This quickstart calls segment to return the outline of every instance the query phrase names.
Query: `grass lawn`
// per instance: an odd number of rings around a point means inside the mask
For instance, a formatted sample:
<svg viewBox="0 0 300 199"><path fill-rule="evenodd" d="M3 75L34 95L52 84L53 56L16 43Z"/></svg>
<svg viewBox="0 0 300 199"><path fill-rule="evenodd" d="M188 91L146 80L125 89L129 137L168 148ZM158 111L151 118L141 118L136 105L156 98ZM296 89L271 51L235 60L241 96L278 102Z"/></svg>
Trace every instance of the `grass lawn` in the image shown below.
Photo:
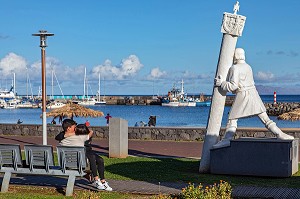
<svg viewBox="0 0 300 199"><path fill-rule="evenodd" d="M124 159L116 159L104 157L106 168L106 179L133 180L152 182L189 182L197 184L201 183L204 184L212 184L221 180L229 182L232 186L241 185L268 186L292 187L299 188L300 186L300 172L298 172L289 178L260 177L236 176L223 175L201 174L198 172L200 161L194 159L162 158L164 159L153 158L131 157Z"/></svg>
<svg viewBox="0 0 300 199"><path fill-rule="evenodd" d="M300 188L300 172L298 172L290 178L281 178L259 177L235 176L222 175L202 174L198 174L199 160L180 158L165 158L161 159L157 158L132 157L128 157L124 159L112 158L103 157L105 162L105 171L106 179L123 180L134 180L150 182L182 182L199 184L200 183L206 185L213 184L222 180L229 182L233 187L237 185L265 186L280 187L291 187ZM67 198L53 188L51 189L42 187L24 186L10 186L9 193L0 194L0 198L28 198L32 199L37 198ZM93 193L82 191L75 191L75 198L151 198L148 196L104 192ZM97 194L97 197L88 197L89 194Z"/></svg>

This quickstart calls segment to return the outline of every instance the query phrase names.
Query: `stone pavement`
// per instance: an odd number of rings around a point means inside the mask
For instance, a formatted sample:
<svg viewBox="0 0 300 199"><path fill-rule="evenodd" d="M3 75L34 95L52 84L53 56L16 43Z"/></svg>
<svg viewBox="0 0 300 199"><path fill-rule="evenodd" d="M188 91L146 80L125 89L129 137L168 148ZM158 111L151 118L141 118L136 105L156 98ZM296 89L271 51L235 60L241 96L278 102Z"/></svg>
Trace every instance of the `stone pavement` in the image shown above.
<svg viewBox="0 0 300 199"><path fill-rule="evenodd" d="M185 142L163 141L149 141L129 140L129 154L137 156L162 157L162 158L175 157L186 157L199 159L201 154L202 146L202 142ZM114 180L108 180L109 183L113 190L117 192L143 194L156 194L160 193L165 194L169 194L180 193L182 189L188 185L187 183L167 182L154 183L142 181L136 181L132 180L128 181ZM300 198L300 188L289 188L267 187L237 186L234 187L232 196L235 198L276 198L281 199L288 198L295 199ZM67 179L63 177L39 176L12 176L10 185L27 185L44 186L56 188L59 192L67 183ZM42 144L42 137L5 136L0 136L0 143L13 143L21 144L22 149L24 144ZM108 155L108 140L94 139L93 143L99 147L94 148L100 153ZM96 190L86 179L82 178L83 179L77 179L75 183L75 189L85 189ZM48 138L48 144L54 146L54 150L57 143L53 138ZM0 181L2 181L2 174Z"/></svg>

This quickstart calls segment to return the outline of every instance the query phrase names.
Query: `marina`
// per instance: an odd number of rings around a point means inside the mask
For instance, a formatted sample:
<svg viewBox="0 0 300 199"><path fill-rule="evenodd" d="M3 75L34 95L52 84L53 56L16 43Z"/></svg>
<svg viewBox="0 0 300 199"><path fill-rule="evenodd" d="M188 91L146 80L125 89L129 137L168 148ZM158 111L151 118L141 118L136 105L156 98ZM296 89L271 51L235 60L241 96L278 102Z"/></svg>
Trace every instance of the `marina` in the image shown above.
<svg viewBox="0 0 300 199"><path fill-rule="evenodd" d="M147 106L129 105L102 105L100 106L87 106L91 109L102 111L105 116L108 112L113 117L118 117L127 120L129 126L134 126L136 122L142 121L148 123L150 115L156 115L156 127L170 127L174 126L179 127L206 127L210 107L167 107L156 105ZM42 115L41 109L0 109L0 123L11 123L16 124L19 118L25 124L42 124L41 113ZM253 117L249 118L241 119L238 122L238 126L243 127L264 127L263 125L257 117ZM292 121L278 120L276 116L269 116L280 128L299 128L300 125L299 121ZM77 123L84 123L87 119L92 126L106 126L106 120L103 116L99 118L74 118ZM230 106L226 106L224 112L222 122L222 127L225 127L228 116L230 110ZM47 118L47 123L50 124L53 118ZM57 124L59 124L57 119ZM47 112L51 110L47 110Z"/></svg>
<svg viewBox="0 0 300 199"><path fill-rule="evenodd" d="M147 124L151 116L156 116L156 126L161 127L206 127L210 108L211 96L202 94L187 94L184 90L184 83L182 79L181 84L181 90L174 85L167 95L163 96L146 95L142 96L107 96L100 96L100 72L99 74L99 89L96 95L88 95L86 87L88 83L85 75L84 91L84 95L53 95L47 96L47 112L59 107L63 107L67 102L79 104L98 111L102 111L105 115L108 113L113 117L118 117L127 120L129 126L134 126L139 123L142 124ZM16 124L19 119L24 124L42 124L41 113L41 96L16 96L14 90L13 83L10 90L2 90L0 94L1 98L0 123L12 123ZM251 118L240 119L238 123L239 127L265 127L256 116ZM104 117L98 118L73 118L79 123L85 123L87 119L92 126L106 126L106 121ZM279 127L286 128L299 128L299 122L278 120L276 116L271 116L272 120L277 123ZM277 102L295 103L300 101L300 95L277 95ZM234 99L233 95L226 96L226 104L222 119L222 127L225 127L230 109L230 106ZM273 95L262 95L261 97L264 103L273 103L274 99ZM53 118L46 118L48 125L52 122ZM56 123L59 124L58 118Z"/></svg>

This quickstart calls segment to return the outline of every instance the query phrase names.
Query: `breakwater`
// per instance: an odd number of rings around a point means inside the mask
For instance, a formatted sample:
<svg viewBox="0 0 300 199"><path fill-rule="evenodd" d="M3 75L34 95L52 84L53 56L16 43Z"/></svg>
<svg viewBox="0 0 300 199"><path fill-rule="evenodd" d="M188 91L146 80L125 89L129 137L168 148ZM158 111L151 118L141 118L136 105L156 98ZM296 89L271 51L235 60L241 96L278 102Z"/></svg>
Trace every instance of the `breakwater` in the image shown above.
<svg viewBox="0 0 300 199"><path fill-rule="evenodd" d="M300 103L296 102L286 103L288 102L284 102L280 103L275 103L277 104L271 103L265 103L265 106L267 110L267 114L271 116L278 116L284 113L289 112L297 108L300 108Z"/></svg>
<svg viewBox="0 0 300 199"><path fill-rule="evenodd" d="M205 128L187 127L128 127L128 139L151 140L161 140L184 141L203 141L205 134L206 130ZM42 125L12 124L0 124L0 135L5 135L30 136L42 136ZM236 138L241 137L274 137L272 133L268 132L268 130L264 128L238 128ZM108 139L109 135L109 127L105 126L93 126L89 127L95 132L94 137L102 139ZM48 137L54 137L62 130L61 126L57 125L47 125L47 131ZM296 138L300 138L300 128L281 128L284 132L295 137ZM224 128L222 128L220 133L222 137L224 133Z"/></svg>

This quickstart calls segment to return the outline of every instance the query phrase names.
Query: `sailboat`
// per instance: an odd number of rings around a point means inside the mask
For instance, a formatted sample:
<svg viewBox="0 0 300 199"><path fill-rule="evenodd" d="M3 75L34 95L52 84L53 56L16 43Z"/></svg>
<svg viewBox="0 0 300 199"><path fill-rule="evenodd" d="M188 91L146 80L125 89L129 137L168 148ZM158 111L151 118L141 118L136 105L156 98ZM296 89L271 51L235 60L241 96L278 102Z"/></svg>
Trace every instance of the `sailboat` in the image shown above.
<svg viewBox="0 0 300 199"><path fill-rule="evenodd" d="M46 105L46 109L55 109L60 108L66 105L67 104L60 101L55 100L54 97L54 89L53 91L54 85L54 76L55 78L57 83L63 97L64 100L65 98L61 88L55 73L53 68L52 70L52 82L51 86L52 90L52 94L50 98L51 98L51 102Z"/></svg>
<svg viewBox="0 0 300 199"><path fill-rule="evenodd" d="M23 97L21 102L17 104L16 103L16 108L26 109L31 108L38 108L38 105L33 102L33 94L30 80L28 70L28 68L26 68L27 73L26 86L26 97ZM31 96L28 95L28 86L30 86L31 94Z"/></svg>
<svg viewBox="0 0 300 199"><path fill-rule="evenodd" d="M97 102L94 98L90 98L89 99L88 94L86 94L86 90L88 93L88 87L86 75L86 69L85 67L84 74L84 89L83 100L77 103L80 105L86 106L95 105L95 103Z"/></svg>
<svg viewBox="0 0 300 199"><path fill-rule="evenodd" d="M99 79L98 86L98 90L97 103L96 101L95 105L105 105L106 103L107 102L102 99L101 101L100 90L100 85L101 81L100 74L99 72Z"/></svg>

